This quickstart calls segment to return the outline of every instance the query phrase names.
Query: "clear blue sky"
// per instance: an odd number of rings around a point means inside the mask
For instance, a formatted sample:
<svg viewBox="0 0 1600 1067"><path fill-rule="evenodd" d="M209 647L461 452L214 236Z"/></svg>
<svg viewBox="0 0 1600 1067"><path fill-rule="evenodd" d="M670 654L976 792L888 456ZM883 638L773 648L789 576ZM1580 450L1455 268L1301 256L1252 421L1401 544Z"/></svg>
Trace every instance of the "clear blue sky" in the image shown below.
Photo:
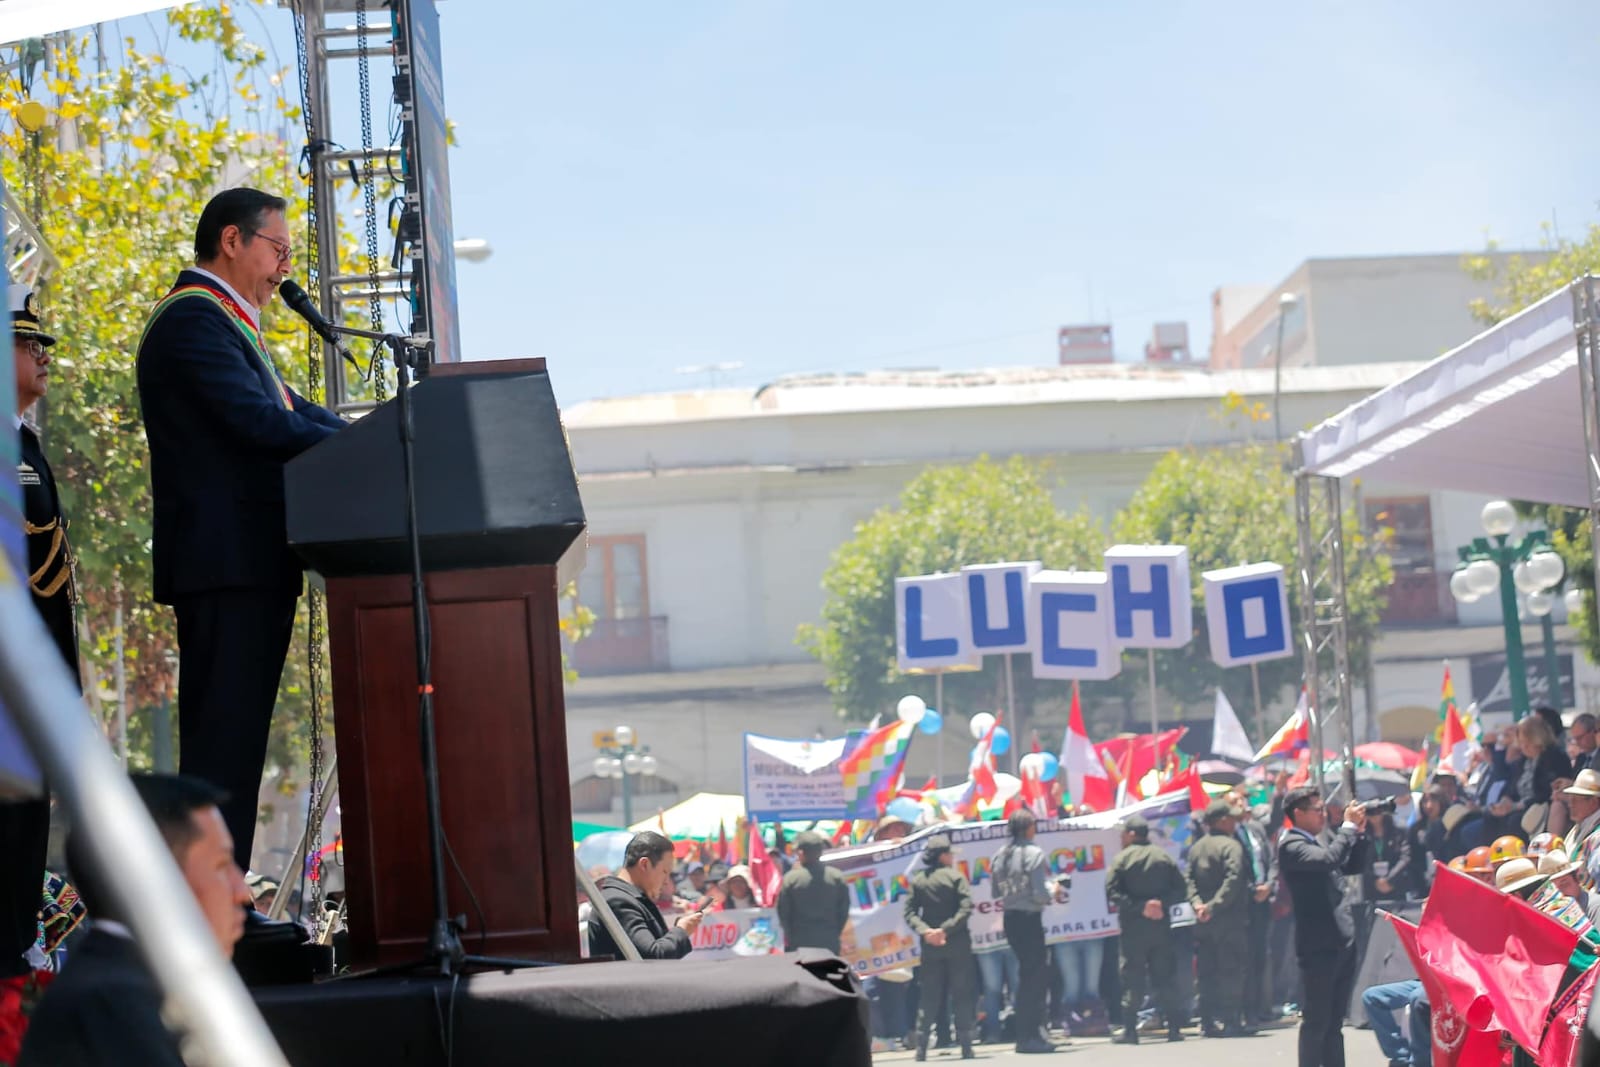
<svg viewBox="0 0 1600 1067"><path fill-rule="evenodd" d="M1553 211L1568 236L1596 220L1600 147L1583 131L1600 37L1582 0L1551 0L1514 10L1502 2L1211 3L947 2L940 0L549 3L443 0L446 100L461 141L451 160L456 235L488 237L495 257L458 269L463 343L469 358L547 356L561 401L703 385L674 367L742 360L729 382L754 385L788 372L928 365L949 368L1053 363L1056 325L1110 317L1123 355L1138 353L1155 319L1185 319L1202 358L1210 341L1209 295L1218 284L1277 281L1306 256L1475 250L1491 235L1507 246L1532 246ZM288 46L287 16L271 11L267 19Z"/></svg>

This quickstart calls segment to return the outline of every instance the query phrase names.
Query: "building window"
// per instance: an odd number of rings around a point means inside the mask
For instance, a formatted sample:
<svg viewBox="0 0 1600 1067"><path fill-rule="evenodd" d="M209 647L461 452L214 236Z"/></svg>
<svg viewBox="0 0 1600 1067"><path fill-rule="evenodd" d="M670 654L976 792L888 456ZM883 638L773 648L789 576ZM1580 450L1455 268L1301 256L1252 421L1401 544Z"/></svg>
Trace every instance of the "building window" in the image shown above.
<svg viewBox="0 0 1600 1067"><path fill-rule="evenodd" d="M1394 580L1382 618L1384 624L1417 625L1448 623L1455 620L1455 603L1448 591L1448 573L1440 571L1436 564L1429 497L1368 498L1363 504L1365 526L1391 558L1394 572Z"/></svg>
<svg viewBox="0 0 1600 1067"><path fill-rule="evenodd" d="M645 539L643 535L595 537L590 538L588 561L578 583L578 601L600 619L641 619L649 616L647 576L645 557Z"/></svg>
<svg viewBox="0 0 1600 1067"><path fill-rule="evenodd" d="M668 669L668 619L651 615L645 537L641 535L595 536L590 539L586 565L578 580L577 602L594 614L594 623L588 635L568 648L571 665L581 674L597 675Z"/></svg>

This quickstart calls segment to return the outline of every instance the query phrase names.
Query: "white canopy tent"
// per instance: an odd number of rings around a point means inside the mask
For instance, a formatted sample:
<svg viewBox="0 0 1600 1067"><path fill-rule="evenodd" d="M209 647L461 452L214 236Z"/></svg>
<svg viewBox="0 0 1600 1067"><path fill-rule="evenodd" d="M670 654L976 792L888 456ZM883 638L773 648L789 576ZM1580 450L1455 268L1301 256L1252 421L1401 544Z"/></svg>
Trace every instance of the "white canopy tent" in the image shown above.
<svg viewBox="0 0 1600 1067"><path fill-rule="evenodd" d="M1351 475L1429 489L1446 489L1592 509L1600 499L1600 316L1597 306L1597 279L1589 275L1576 281L1297 437L1299 465L1296 474L1302 649L1313 746L1321 748L1323 723L1341 722L1346 785L1353 787L1353 715L1347 641L1341 481Z"/></svg>
<svg viewBox="0 0 1600 1067"><path fill-rule="evenodd" d="M1344 410L1299 437L1301 474L1340 478L1350 475L1432 489L1448 489L1580 507L1590 504L1582 394L1579 379L1575 304L1571 287L1564 287L1401 380Z"/></svg>
<svg viewBox="0 0 1600 1067"><path fill-rule="evenodd" d="M0 43L9 43L159 10L180 6L192 0L0 0Z"/></svg>

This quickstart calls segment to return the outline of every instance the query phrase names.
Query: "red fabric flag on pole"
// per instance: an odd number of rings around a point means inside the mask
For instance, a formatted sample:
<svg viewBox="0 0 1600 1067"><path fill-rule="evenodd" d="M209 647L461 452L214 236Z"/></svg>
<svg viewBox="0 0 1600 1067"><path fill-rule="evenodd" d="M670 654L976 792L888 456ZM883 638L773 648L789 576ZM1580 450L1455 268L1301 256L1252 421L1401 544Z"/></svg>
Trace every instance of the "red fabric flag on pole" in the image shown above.
<svg viewBox="0 0 1600 1067"><path fill-rule="evenodd" d="M727 833L724 821L719 819L718 856L724 863L731 867L737 863L737 858Z"/></svg>
<svg viewBox="0 0 1600 1067"><path fill-rule="evenodd" d="M1087 735L1081 708L1078 686L1074 681L1071 700L1068 729L1059 762L1064 770L1071 801L1081 809L1087 807L1099 812L1111 810L1115 802L1112 782Z"/></svg>
<svg viewBox="0 0 1600 1067"><path fill-rule="evenodd" d="M1513 896L1505 895L1471 878L1436 863L1436 878L1418 925L1416 941L1421 956L1457 1012L1475 1029L1506 1030L1517 1044L1528 1050L1538 1049L1546 1017L1579 937L1578 933Z"/></svg>
<svg viewBox="0 0 1600 1067"><path fill-rule="evenodd" d="M1455 705L1452 700L1447 707L1439 754L1438 771L1462 776L1466 773L1472 746Z"/></svg>
<svg viewBox="0 0 1600 1067"><path fill-rule="evenodd" d="M755 884L751 886L758 905L764 907L774 907L782 877L781 870L769 854L762 837L759 821L752 817L749 821L748 845L749 851L749 864Z"/></svg>
<svg viewBox="0 0 1600 1067"><path fill-rule="evenodd" d="M1210 802L1210 797L1205 791L1197 768L1193 766L1168 778L1161 788L1161 793L1170 793L1185 789L1188 793L1191 811L1203 811Z"/></svg>
<svg viewBox="0 0 1600 1067"><path fill-rule="evenodd" d="M1564 1067L1578 1063L1579 1045L1595 990L1596 979L1600 966L1591 966L1558 995L1551 1011L1551 1019L1538 1050L1537 1062L1548 1067Z"/></svg>
<svg viewBox="0 0 1600 1067"><path fill-rule="evenodd" d="M1380 912L1394 927L1398 939L1423 983L1430 1005L1430 1032L1432 1048L1432 1062L1439 1067L1494 1067L1509 1058L1509 1050L1501 1050L1499 1030L1473 1029L1456 1009L1450 997L1422 956L1417 945L1417 926L1386 912Z"/></svg>

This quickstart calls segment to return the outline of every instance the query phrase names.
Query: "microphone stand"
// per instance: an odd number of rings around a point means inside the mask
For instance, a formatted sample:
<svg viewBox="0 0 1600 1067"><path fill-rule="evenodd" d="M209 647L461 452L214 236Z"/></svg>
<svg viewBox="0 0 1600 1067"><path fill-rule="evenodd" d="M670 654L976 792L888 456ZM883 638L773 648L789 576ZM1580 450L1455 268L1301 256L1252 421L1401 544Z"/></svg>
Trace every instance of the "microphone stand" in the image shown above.
<svg viewBox="0 0 1600 1067"><path fill-rule="evenodd" d="M514 969L557 965L550 962L471 955L465 952L461 939L466 917L455 918L449 912L444 856L446 845L442 822L431 662L431 627L422 560L415 486L415 433L411 390L412 371L427 363L434 341L329 324L329 329L337 334L371 340L389 347L396 371L399 432L402 457L405 513L410 562L420 739L434 911L425 957L417 961L378 968L365 976L414 970L424 966L436 968L439 977L453 977L469 966Z"/></svg>

